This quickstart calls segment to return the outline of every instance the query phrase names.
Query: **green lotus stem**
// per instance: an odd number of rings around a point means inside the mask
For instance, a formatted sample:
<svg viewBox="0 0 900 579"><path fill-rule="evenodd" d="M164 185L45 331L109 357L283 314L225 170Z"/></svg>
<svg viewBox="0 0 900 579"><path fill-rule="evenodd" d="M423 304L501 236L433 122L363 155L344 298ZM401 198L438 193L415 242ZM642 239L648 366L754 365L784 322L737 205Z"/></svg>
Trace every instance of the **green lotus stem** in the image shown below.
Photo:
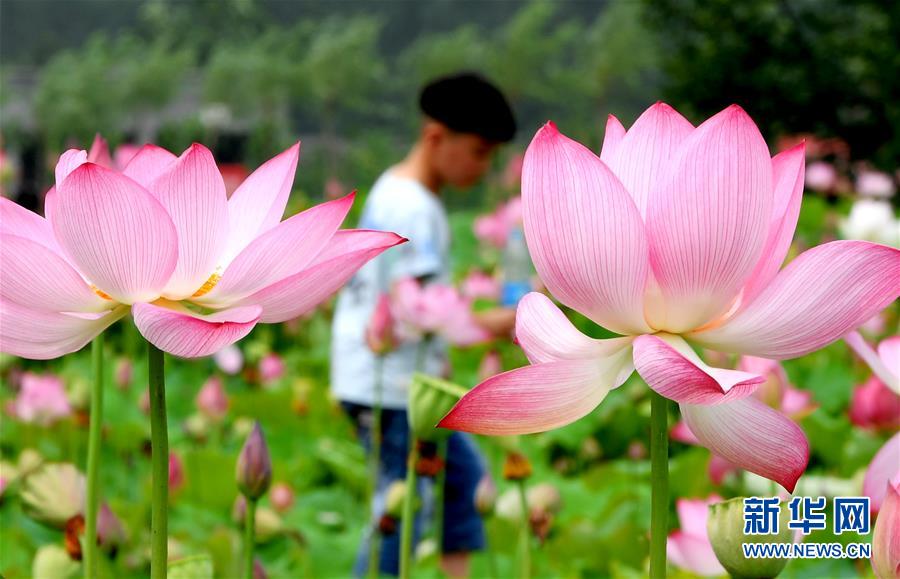
<svg viewBox="0 0 900 579"><path fill-rule="evenodd" d="M168 447L167 424L165 400L164 353L148 342L149 388L150 405L152 466L151 533L151 579L165 579L167 575L167 527L168 493Z"/></svg>
<svg viewBox="0 0 900 579"><path fill-rule="evenodd" d="M526 487L525 479L519 479L517 482L522 513L522 526L520 534L520 544L521 570L520 577L523 579L528 579L531 573L530 556L530 515L527 502Z"/></svg>
<svg viewBox="0 0 900 579"><path fill-rule="evenodd" d="M411 556L414 510L414 502L416 491L416 473L415 468L418 457L418 441L415 436L411 436L411 448L408 456L407 471L402 517L400 565L400 579L410 579L412 561Z"/></svg>
<svg viewBox="0 0 900 579"><path fill-rule="evenodd" d="M377 493L380 468L380 455L382 440L381 430L382 416L382 391L384 356L378 355L375 360L375 386L373 412L373 420L371 430L371 465L370 506L374 505L375 498ZM369 547L369 562L368 573L373 579L378 577L380 564L380 536L377 525L372 530Z"/></svg>
<svg viewBox="0 0 900 579"><path fill-rule="evenodd" d="M86 524L84 552L84 573L86 579L92 579L99 576L98 565L97 523L99 496L99 471L103 413L103 374L104 370L103 357L104 338L102 333L94 338L91 348L93 377L90 393L89 429L87 467L87 481L85 513Z"/></svg>
<svg viewBox="0 0 900 579"><path fill-rule="evenodd" d="M254 539L255 527L255 520L257 504L257 500L248 498L246 501L246 509L244 525L244 531L245 579L253 579L254 555L255 537Z"/></svg>
<svg viewBox="0 0 900 579"><path fill-rule="evenodd" d="M437 456L443 462L443 466L439 472L436 479L435 502L435 539L439 555L443 552L442 548L443 534L444 508L444 495L446 479L446 472L447 466L446 462L448 446L448 438L444 437L439 440L437 444Z"/></svg>
<svg viewBox="0 0 900 579"><path fill-rule="evenodd" d="M650 576L655 579L666 576L666 545L667 541L669 500L668 493L668 440L667 417L667 399L651 390L651 422L650 445L651 469L651 505Z"/></svg>

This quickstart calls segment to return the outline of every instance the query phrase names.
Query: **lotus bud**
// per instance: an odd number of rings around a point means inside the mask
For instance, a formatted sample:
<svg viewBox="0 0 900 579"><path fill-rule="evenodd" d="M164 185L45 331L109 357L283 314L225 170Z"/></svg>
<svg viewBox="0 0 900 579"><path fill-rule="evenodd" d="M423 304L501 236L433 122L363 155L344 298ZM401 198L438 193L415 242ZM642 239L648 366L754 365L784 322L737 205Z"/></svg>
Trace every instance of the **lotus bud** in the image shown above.
<svg viewBox="0 0 900 579"><path fill-rule="evenodd" d="M495 514L499 519L517 523L521 522L522 518L522 508L520 495L518 489L510 488L500 495L496 503Z"/></svg>
<svg viewBox="0 0 900 579"><path fill-rule="evenodd" d="M271 483L272 472L271 460L264 436L258 422L256 422L243 447L238 458L236 468L236 480L240 492L250 500L257 500L267 492Z"/></svg>
<svg viewBox="0 0 900 579"><path fill-rule="evenodd" d="M210 418L203 414L198 413L194 413L187 418L184 423L184 430L193 440L204 441L208 436L212 426Z"/></svg>
<svg viewBox="0 0 900 579"><path fill-rule="evenodd" d="M398 519L402 516L403 504L405 499L406 487L405 481L398 480L391 483L386 494L386 500L385 513L393 518Z"/></svg>
<svg viewBox="0 0 900 579"><path fill-rule="evenodd" d="M138 405L142 413L149 416L150 410L150 400L149 389L145 389L142 394L138 402Z"/></svg>
<svg viewBox="0 0 900 579"><path fill-rule="evenodd" d="M495 508L497 500L497 488L492 478L488 475L484 475L479 482L476 488L474 498L476 510L483 516L488 516L492 514Z"/></svg>
<svg viewBox="0 0 900 579"><path fill-rule="evenodd" d="M229 401L224 388L221 378L214 376L207 380L201 388L195 400L196 405L199 411L205 416L217 422L223 419L227 414L229 406Z"/></svg>
<svg viewBox="0 0 900 579"><path fill-rule="evenodd" d="M394 332L394 321L391 309L390 299L388 294L381 294L378 299L367 327L365 336L367 344L371 351L377 355L383 355L393 350L397 344L397 339Z"/></svg>
<svg viewBox="0 0 900 579"><path fill-rule="evenodd" d="M284 513L291 509L294 503L295 498L293 490L289 485L283 482L279 482L272 486L270 497L270 501L274 509L280 513Z"/></svg>
<svg viewBox="0 0 900 579"><path fill-rule="evenodd" d="M438 552L438 547L436 541L432 538L426 538L418 543L415 548L415 559L417 562L421 562L435 556Z"/></svg>
<svg viewBox="0 0 900 579"><path fill-rule="evenodd" d="M707 523L707 532L715 555L724 568L733 576L750 579L755 578L775 578L784 568L789 559L748 559L743 556L742 543L748 542L765 543L793 543L794 531L788 527L790 512L785 504L779 504L778 534L764 535L744 535L744 497L737 497L724 502L709 504Z"/></svg>
<svg viewBox="0 0 900 579"><path fill-rule="evenodd" d="M436 424L446 415L467 391L461 386L423 374L417 373L413 377L409 391L409 400L408 407L410 427L416 438L420 440L437 441L447 438L452 434L451 430L434 428Z"/></svg>
<svg viewBox="0 0 900 579"><path fill-rule="evenodd" d="M253 579L267 579L268 576L259 558L255 558L253 566L253 573L252 575Z"/></svg>
<svg viewBox="0 0 900 579"><path fill-rule="evenodd" d="M508 452L503 467L503 475L505 479L511 481L528 479L532 472L532 468L528 459L522 454L518 452Z"/></svg>
<svg viewBox="0 0 900 579"><path fill-rule="evenodd" d="M270 353L262 357L259 363L259 372L260 378L263 383L271 383L281 378L285 372L285 365L283 360L278 354Z"/></svg>
<svg viewBox="0 0 900 579"><path fill-rule="evenodd" d="M107 503L103 503L98 512L97 527L98 540L101 546L109 552L113 552L126 541L127 537L126 531L121 521L111 509Z"/></svg>
<svg viewBox="0 0 900 579"><path fill-rule="evenodd" d="M116 363L114 371L114 379L115 383L120 389L125 390L130 386L133 376L133 365L129 359L124 357L119 359Z"/></svg>
<svg viewBox="0 0 900 579"><path fill-rule="evenodd" d="M86 482L84 477L73 464L52 463L44 465L26 478L21 495L26 514L36 521L57 529L64 529L69 520L83 512Z"/></svg>
<svg viewBox="0 0 900 579"><path fill-rule="evenodd" d="M876 519L873 534L871 564L876 575L881 579L892 579L900 575L900 489L888 483L886 495Z"/></svg>
<svg viewBox="0 0 900 579"><path fill-rule="evenodd" d="M32 577L47 579L68 579L76 577L81 574L81 565L71 559L64 548L55 544L49 544L41 547L37 550L32 565Z"/></svg>
<svg viewBox="0 0 900 579"><path fill-rule="evenodd" d="M540 483L529 488L526 495L528 505L530 510L546 512L552 514L558 513L562 506L562 498L558 489L553 485L549 483Z"/></svg>
<svg viewBox="0 0 900 579"><path fill-rule="evenodd" d="M174 452L170 451L168 459L168 481L170 493L175 493L183 487L185 478L183 465L179 455Z"/></svg>
<svg viewBox="0 0 900 579"><path fill-rule="evenodd" d="M280 535L284 532L284 525L281 518L274 510L266 507L260 507L256 509L255 518L255 538L258 543L265 543L270 541Z"/></svg>
<svg viewBox="0 0 900 579"><path fill-rule="evenodd" d="M244 361L243 354L238 346L233 344L223 348L213 355L213 359L219 369L224 373L228 375L235 375L239 373L243 367Z"/></svg>

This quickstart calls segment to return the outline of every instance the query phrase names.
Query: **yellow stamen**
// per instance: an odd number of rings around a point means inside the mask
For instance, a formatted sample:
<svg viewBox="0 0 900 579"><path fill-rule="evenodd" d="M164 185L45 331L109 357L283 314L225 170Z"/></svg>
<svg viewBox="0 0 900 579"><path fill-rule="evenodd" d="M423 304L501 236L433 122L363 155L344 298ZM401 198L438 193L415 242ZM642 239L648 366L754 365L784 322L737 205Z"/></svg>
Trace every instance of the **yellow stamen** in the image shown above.
<svg viewBox="0 0 900 579"><path fill-rule="evenodd" d="M94 285L90 285L91 289L100 297L106 300L113 301L112 297L107 294Z"/></svg>
<svg viewBox="0 0 900 579"><path fill-rule="evenodd" d="M192 296L193 298L197 298L202 296L210 292L214 288L221 278L221 274L215 271L208 279Z"/></svg>

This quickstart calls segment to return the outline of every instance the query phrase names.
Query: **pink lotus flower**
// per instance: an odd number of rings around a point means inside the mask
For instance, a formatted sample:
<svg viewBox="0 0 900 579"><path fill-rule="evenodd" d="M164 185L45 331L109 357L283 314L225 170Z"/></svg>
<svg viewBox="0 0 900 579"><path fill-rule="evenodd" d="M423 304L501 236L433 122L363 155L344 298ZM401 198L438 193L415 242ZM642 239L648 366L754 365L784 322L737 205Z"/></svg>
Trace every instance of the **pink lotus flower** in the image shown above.
<svg viewBox="0 0 900 579"><path fill-rule="evenodd" d="M184 469L182 461L179 455L175 451L170 451L168 458L168 482L170 493L175 493L183 487L185 480Z"/></svg>
<svg viewBox="0 0 900 579"><path fill-rule="evenodd" d="M900 397L889 389L878 377L872 376L863 384L856 387L853 392L849 412L849 416L852 423L862 428L888 431L900 429Z"/></svg>
<svg viewBox="0 0 900 579"><path fill-rule="evenodd" d="M837 183L837 173L833 165L822 161L812 162L806 169L805 178L806 186L816 191L825 192L829 192L833 190Z"/></svg>
<svg viewBox="0 0 900 579"><path fill-rule="evenodd" d="M873 197L890 198L896 193L896 187L892 178L889 174L869 169L863 169L857 177L855 189L858 195L868 197Z"/></svg>
<svg viewBox="0 0 900 579"><path fill-rule="evenodd" d="M270 491L270 501L274 509L279 513L283 514L290 510L294 503L295 496L291 486L284 482L280 482L273 485Z"/></svg>
<svg viewBox="0 0 900 579"><path fill-rule="evenodd" d="M285 373L285 364L281 356L275 353L269 353L262 357L259 363L259 368L260 378L263 383L268 383L280 379Z"/></svg>
<svg viewBox="0 0 900 579"><path fill-rule="evenodd" d="M796 389L791 385L784 369L778 361L748 356L742 356L738 364L738 370L762 376L764 381L753 394L756 399L796 421L808 415L819 406L812 401L811 392ZM726 476L741 469L723 457L713 454L708 466L709 479L716 484L722 484ZM680 421L670 430L670 435L673 439L686 444L702 445L684 421Z"/></svg>
<svg viewBox="0 0 900 579"><path fill-rule="evenodd" d="M472 315L471 300L463 296L452 286L434 283L423 286L413 278L406 278L396 283L392 295L393 312L397 322L398 335L403 340L416 340L429 335L439 335L454 345L466 346L487 340L490 336L486 331L476 324Z"/></svg>
<svg viewBox="0 0 900 579"><path fill-rule="evenodd" d="M900 490L895 486L888 486L883 507L877 517L873 531L871 564L874 572L879 579L895 579L900 576Z"/></svg>
<svg viewBox="0 0 900 579"><path fill-rule="evenodd" d="M463 281L461 287L462 294L467 298L476 299L499 300L501 291L500 285L494 277L478 270L472 270Z"/></svg>
<svg viewBox="0 0 900 579"><path fill-rule="evenodd" d="M475 235L480 241L498 248L504 248L511 231L522 223L521 198L515 197L507 202L499 205L493 213L477 217L474 222L473 229Z"/></svg>
<svg viewBox="0 0 900 579"><path fill-rule="evenodd" d="M799 357L835 341L891 303L900 293L900 250L865 242L836 241L806 251L779 272L795 230L803 184L804 151L801 145L772 157L756 126L740 107L731 106L695 128L667 104L658 103L646 111L628 132L611 116L600 157L561 134L551 122L539 131L527 150L522 181L524 226L531 257L544 284L558 300L623 337L595 340L580 333L546 295L530 293L518 304L516 336L532 364L491 378L472 389L440 423L443 427L495 435L522 434L549 430L572 422L591 412L610 390L622 384L635 369L653 390L679 403L686 423L703 445L734 464L792 489L809 460L807 437L794 422L751 396L765 379L752 373L706 366L686 340L712 350L777 359Z"/></svg>
<svg viewBox="0 0 900 579"><path fill-rule="evenodd" d="M60 378L51 374L39 375L27 372L21 378L20 390L12 405L13 412L18 419L24 422L48 426L61 419L67 417L73 412L66 394L63 382Z"/></svg>
<svg viewBox="0 0 900 579"><path fill-rule="evenodd" d="M713 551L707 532L708 505L722 501L721 497L714 495L705 500L699 499L680 499L675 502L679 521L680 529L672 532L668 537L667 546L667 557L678 567L700 576L716 576L725 574L725 570L720 564Z"/></svg>
<svg viewBox="0 0 900 579"><path fill-rule="evenodd" d="M145 145L120 174L92 162L85 151L70 150L62 155L56 168L56 187L46 195L47 220L5 199L0 199L0 249L4 270L0 292L0 350L25 358L48 359L76 351L114 322L131 312L141 334L158 348L185 358L209 355L247 335L258 322L275 323L294 318L314 308L347 281L359 267L388 248L405 240L392 233L356 230L337 231L353 201L353 195L316 206L279 223L291 189L299 151L299 143L259 167L228 200L222 178L208 149L196 143L179 157L153 145Z"/></svg>
<svg viewBox="0 0 900 579"><path fill-rule="evenodd" d="M382 294L377 301L368 325L366 329L365 337L368 347L376 354L383 355L394 349L397 341L394 330L395 322L393 316L390 298L389 294Z"/></svg>
<svg viewBox="0 0 900 579"><path fill-rule="evenodd" d="M133 376L133 367L131 361L127 358L122 357L116 363L114 373L114 379L117 386L122 389L126 389L131 383Z"/></svg>
<svg viewBox="0 0 900 579"><path fill-rule="evenodd" d="M198 409L202 414L216 421L223 419L227 414L229 406L229 401L224 388L221 378L213 376L206 381L198 393L195 402Z"/></svg>
<svg viewBox="0 0 900 579"><path fill-rule="evenodd" d="M231 375L235 375L240 372L243 367L244 361L243 355L240 349L237 345L233 344L225 347L220 350L213 355L213 359L219 369L226 374Z"/></svg>
<svg viewBox="0 0 900 579"><path fill-rule="evenodd" d="M886 489L890 487L900 491L900 433L897 433L882 446L870 463L866 471L863 483L863 494L870 497L872 512L878 512L884 500Z"/></svg>
<svg viewBox="0 0 900 579"><path fill-rule="evenodd" d="M874 374L884 385L895 393L900 395L900 335L887 338L878 344L877 351L871 348L859 332L854 330L844 337L845 341L854 351L870 368Z"/></svg>

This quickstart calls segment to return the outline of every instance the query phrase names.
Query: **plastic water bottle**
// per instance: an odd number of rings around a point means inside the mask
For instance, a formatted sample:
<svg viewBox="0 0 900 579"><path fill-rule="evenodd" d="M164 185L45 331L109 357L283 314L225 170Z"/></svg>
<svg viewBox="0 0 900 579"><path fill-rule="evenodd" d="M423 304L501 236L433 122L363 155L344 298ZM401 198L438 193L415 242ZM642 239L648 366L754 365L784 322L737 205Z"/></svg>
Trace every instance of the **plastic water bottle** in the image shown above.
<svg viewBox="0 0 900 579"><path fill-rule="evenodd" d="M531 291L532 265L522 229L517 227L510 232L502 258L502 280L501 305L508 307L515 307L521 298Z"/></svg>

